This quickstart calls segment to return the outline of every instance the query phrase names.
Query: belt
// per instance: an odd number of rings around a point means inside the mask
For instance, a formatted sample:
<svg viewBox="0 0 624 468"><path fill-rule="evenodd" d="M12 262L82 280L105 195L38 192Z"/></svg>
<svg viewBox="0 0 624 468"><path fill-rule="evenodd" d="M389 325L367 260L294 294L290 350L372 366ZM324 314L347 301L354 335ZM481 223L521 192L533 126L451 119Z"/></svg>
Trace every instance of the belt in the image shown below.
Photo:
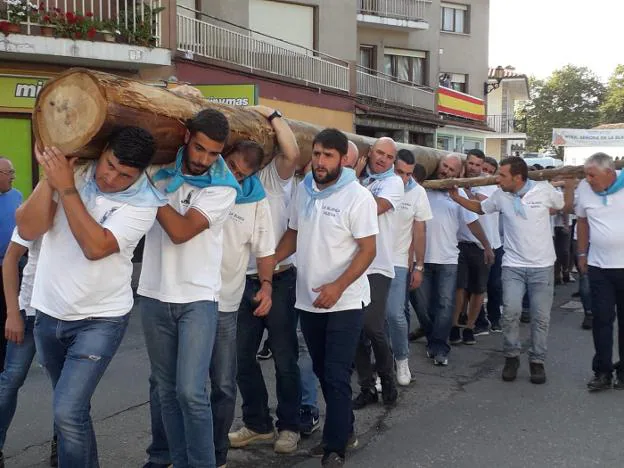
<svg viewBox="0 0 624 468"><path fill-rule="evenodd" d="M277 279L285 273L293 269L293 265L291 264L287 264L289 265L282 265L278 270L274 271L273 276L273 278ZM250 274L252 275L247 275L247 278L254 280L259 281L260 279L258 274Z"/></svg>

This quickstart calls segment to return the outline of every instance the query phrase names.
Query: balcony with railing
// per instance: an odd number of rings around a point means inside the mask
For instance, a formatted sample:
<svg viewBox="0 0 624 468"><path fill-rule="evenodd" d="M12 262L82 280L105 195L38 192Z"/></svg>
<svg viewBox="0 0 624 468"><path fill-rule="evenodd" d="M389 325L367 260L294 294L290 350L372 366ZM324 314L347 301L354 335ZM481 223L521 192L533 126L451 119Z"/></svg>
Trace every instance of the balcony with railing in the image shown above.
<svg viewBox="0 0 624 468"><path fill-rule="evenodd" d="M161 13L165 10L160 0L46 0L34 4L27 0L5 0L0 7L0 60L28 60L70 65L93 66L113 66L117 68L136 69L143 66L170 65L171 61L170 51L159 47L161 38Z"/></svg>
<svg viewBox="0 0 624 468"><path fill-rule="evenodd" d="M514 135L523 134L525 131L525 123L523 120L519 120L512 116L512 117L505 115L487 115L487 125L498 133L501 134Z"/></svg>
<svg viewBox="0 0 624 468"><path fill-rule="evenodd" d="M427 19L427 14L431 4L431 0L357 0L357 19L360 23L378 27L391 28L428 29L429 25Z"/></svg>
<svg viewBox="0 0 624 468"><path fill-rule="evenodd" d="M435 92L429 88L418 85L416 83L400 82L396 81L393 77L380 72L367 69L362 67L358 67L357 74L357 95L375 99L375 100L384 103L422 109L433 112L435 109Z"/></svg>
<svg viewBox="0 0 624 468"><path fill-rule="evenodd" d="M177 49L192 59L197 56L234 65L253 72L257 71L278 77L302 82L309 85L349 92L350 74L349 63L331 56L304 47L231 24L222 25L218 19L178 5L177 20Z"/></svg>

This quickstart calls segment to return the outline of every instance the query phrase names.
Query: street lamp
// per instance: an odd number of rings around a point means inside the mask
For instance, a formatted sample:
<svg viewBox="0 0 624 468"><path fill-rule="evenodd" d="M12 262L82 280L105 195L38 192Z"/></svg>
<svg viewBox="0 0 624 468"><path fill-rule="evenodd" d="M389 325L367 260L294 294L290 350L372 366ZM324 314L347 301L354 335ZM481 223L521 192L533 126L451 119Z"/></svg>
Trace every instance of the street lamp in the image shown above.
<svg viewBox="0 0 624 468"><path fill-rule="evenodd" d="M495 68L493 79L497 81L494 83L490 83L489 80L484 83L484 95L488 94L499 87L501 82L504 77L505 73L505 69L500 65Z"/></svg>

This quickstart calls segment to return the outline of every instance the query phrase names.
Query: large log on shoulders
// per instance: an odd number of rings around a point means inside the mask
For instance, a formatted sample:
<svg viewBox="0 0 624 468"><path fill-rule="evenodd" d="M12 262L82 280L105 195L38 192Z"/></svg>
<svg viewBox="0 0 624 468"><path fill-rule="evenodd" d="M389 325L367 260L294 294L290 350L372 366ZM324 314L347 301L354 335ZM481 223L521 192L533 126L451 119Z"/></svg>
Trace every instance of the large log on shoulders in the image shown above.
<svg viewBox="0 0 624 468"><path fill-rule="evenodd" d="M254 140L264 147L267 164L277 151L275 135L271 126L263 116L252 108L235 107L214 103L201 98L190 96L181 97L166 89L153 86L134 80L88 69L70 69L47 83L39 94L33 113L33 127L36 140L45 146L57 146L66 153L89 159L99 157L108 137L115 127L128 125L139 126L149 130L155 137L158 147L154 163L167 163L174 159L177 149L183 142L185 131L185 121L202 109L209 108L218 109L226 115L230 124L228 146L242 139ZM301 155L299 164L302 168L310 160L313 138L323 128L304 122L288 119L299 145ZM400 148L410 149L429 174L435 171L439 158L447 152L414 145L399 144ZM358 147L361 157L365 157L374 139L353 134L346 134Z"/></svg>

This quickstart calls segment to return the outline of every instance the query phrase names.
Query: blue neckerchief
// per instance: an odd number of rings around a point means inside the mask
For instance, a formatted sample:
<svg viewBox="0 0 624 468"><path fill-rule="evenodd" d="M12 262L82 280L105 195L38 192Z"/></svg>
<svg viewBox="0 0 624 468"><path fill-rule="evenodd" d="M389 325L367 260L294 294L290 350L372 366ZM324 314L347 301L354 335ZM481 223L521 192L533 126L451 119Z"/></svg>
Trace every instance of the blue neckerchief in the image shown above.
<svg viewBox="0 0 624 468"><path fill-rule="evenodd" d="M406 186L405 187L405 191L406 193L412 190L418 185L415 180L411 177L410 177Z"/></svg>
<svg viewBox="0 0 624 468"><path fill-rule="evenodd" d="M620 171L616 179L612 185L605 190L600 192L596 192L602 199L603 205L607 205L608 200L607 199L608 195L614 194L620 190L624 188L624 171Z"/></svg>
<svg viewBox="0 0 624 468"><path fill-rule="evenodd" d="M391 167L386 171L382 173L374 174L370 172L368 164L365 169L365 174L361 181L363 186L367 186L373 181L379 180L383 180L394 175L395 175L394 168L395 167Z"/></svg>
<svg viewBox="0 0 624 468"><path fill-rule="evenodd" d="M175 191L181 187L184 182L188 183L193 186L200 188L205 188L213 186L220 186L231 187L235 189L238 195L241 191L241 187L227 166L221 155L217 159L204 174L199 176L188 175L182 174L182 161L185 147L183 145L178 151L176 158L175 169L165 168L159 170L152 179L156 182L167 178L171 178L171 180L165 189L165 193L170 193Z"/></svg>
<svg viewBox="0 0 624 468"><path fill-rule="evenodd" d="M525 219L528 219L521 200L524 195L535 185L534 181L527 179L524 186L519 190L513 194L513 202L515 214L520 216Z"/></svg>
<svg viewBox="0 0 624 468"><path fill-rule="evenodd" d="M241 192L237 195L235 203L238 204L246 204L260 201L266 197L265 191L259 178L255 174L245 178L240 185L242 188Z"/></svg>
<svg viewBox="0 0 624 468"><path fill-rule="evenodd" d="M156 189L144 172L141 175L130 187L121 192L107 193L102 192L97 185L95 178L95 163L88 169L86 177L87 181L80 191L86 202L88 202L100 196L119 203L122 203L137 207L160 207L168 204L168 199Z"/></svg>
<svg viewBox="0 0 624 468"><path fill-rule="evenodd" d="M342 167L340 178L332 185L322 190L315 190L313 184L313 176L311 171L305 176L303 184L309 197L310 198L306 201L305 212L306 219L311 216L314 209L316 200L326 199L333 194L339 191L344 187L357 179L354 169Z"/></svg>

